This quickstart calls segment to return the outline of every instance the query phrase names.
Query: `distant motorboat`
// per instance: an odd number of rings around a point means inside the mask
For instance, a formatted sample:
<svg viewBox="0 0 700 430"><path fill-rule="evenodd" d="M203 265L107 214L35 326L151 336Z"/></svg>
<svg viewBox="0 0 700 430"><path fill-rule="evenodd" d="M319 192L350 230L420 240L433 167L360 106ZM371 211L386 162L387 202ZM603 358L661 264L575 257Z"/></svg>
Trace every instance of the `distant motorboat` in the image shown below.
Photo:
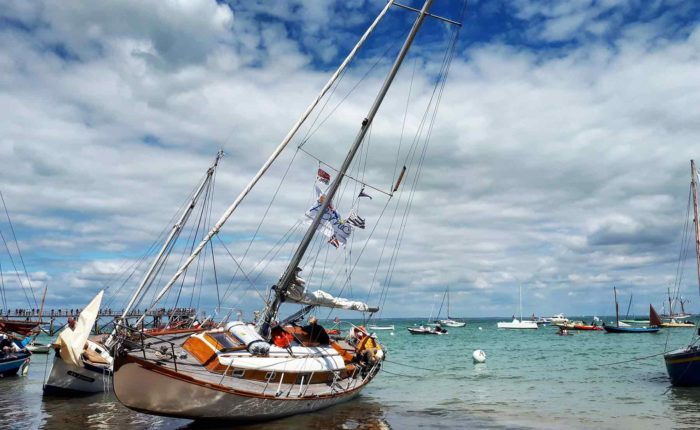
<svg viewBox="0 0 700 430"><path fill-rule="evenodd" d="M418 327L408 327L407 330L413 335L444 335L448 334L448 331L438 326L432 327L428 327L422 325Z"/></svg>
<svg viewBox="0 0 700 430"><path fill-rule="evenodd" d="M663 322L659 325L663 328L694 328L695 326L696 325L692 322L688 321L677 321L674 319L670 320L672 321L667 322Z"/></svg>
<svg viewBox="0 0 700 430"><path fill-rule="evenodd" d="M568 323L569 319L564 316L565 315L561 313L555 315L551 317L545 317L541 319L544 321L555 325L563 323Z"/></svg>

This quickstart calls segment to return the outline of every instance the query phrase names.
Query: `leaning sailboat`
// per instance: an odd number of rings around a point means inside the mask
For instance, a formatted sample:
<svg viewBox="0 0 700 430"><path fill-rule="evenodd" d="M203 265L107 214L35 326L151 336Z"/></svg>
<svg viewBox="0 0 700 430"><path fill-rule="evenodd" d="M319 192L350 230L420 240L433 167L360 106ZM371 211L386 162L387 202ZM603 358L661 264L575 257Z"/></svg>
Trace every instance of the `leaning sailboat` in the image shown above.
<svg viewBox="0 0 700 430"><path fill-rule="evenodd" d="M664 359L667 371L673 385L682 386L696 386L700 385L700 348L698 344L700 337L695 337L691 343L685 347L669 352L664 355ZM696 264L698 279L698 285L700 288L700 222L698 214L698 172L695 166L694 160L691 160L691 189L693 212L693 221L695 233Z"/></svg>
<svg viewBox="0 0 700 430"><path fill-rule="evenodd" d="M114 344L113 333L105 339L104 337L89 337L92 328L95 323L102 298L101 291L80 314L74 327L68 326L63 329L51 347L55 352L51 369L44 383L44 392L48 394L71 395L86 395L104 392L111 389L111 381L113 361L112 351ZM214 162L208 169L181 213L171 228L158 253L153 260L141 281L131 296L116 324L123 324L142 296L147 292L185 226L200 198L212 183L215 171L223 155L220 150L216 156ZM80 330L80 334L76 334L76 330Z"/></svg>
<svg viewBox="0 0 700 430"><path fill-rule="evenodd" d="M186 418L243 421L265 420L318 410L355 398L379 373L383 360L382 346L375 336L363 330L354 331L358 336L355 342L316 336L295 324L314 307L325 307L371 313L377 312L379 308L360 301L338 297L321 290L313 290L301 274L305 268L303 260L318 232L330 237L327 244L343 248L355 226L362 229L365 221L354 212L343 221L334 206L339 189L417 33L428 15L433 0L425 0L411 29L342 163L332 181L330 174L319 168L317 181L328 184L326 189L318 191L316 204L307 213L307 229L278 281L270 288L263 310L254 323L238 321L194 334L168 334L150 335L124 324L118 332L114 371L114 392L121 403L134 410L153 414ZM164 297L232 214L241 200L283 148L282 144L193 252L154 298L152 306ZM287 319L279 318L283 303L304 305L301 310ZM395 3L391 0L378 19ZM393 190L398 188L402 174Z"/></svg>

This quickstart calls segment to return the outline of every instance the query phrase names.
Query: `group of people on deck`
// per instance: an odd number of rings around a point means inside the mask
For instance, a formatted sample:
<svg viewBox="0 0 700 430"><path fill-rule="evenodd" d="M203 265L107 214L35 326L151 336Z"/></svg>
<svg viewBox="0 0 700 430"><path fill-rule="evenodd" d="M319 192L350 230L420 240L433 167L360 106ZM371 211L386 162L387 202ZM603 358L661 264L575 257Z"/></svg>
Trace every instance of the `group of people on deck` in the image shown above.
<svg viewBox="0 0 700 430"><path fill-rule="evenodd" d="M370 334L363 326L354 326L346 340L355 347L357 363L371 365L375 363L383 357L383 351L374 333ZM320 324L315 316L310 316L307 325L301 327L301 330L308 335L308 341L320 345L329 345L331 340L326 329ZM283 347L289 347L294 339L293 335L284 330L273 330L273 343L278 346Z"/></svg>

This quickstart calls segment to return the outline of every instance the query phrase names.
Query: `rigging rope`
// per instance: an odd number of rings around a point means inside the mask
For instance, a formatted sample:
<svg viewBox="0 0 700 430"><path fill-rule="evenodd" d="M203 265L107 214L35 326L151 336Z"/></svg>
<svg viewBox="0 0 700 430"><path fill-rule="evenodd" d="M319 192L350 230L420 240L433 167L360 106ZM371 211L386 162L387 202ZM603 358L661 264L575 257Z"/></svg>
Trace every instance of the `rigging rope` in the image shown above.
<svg viewBox="0 0 700 430"><path fill-rule="evenodd" d="M29 275L18 243L13 224L10 218L8 210L2 193L0 190L0 200L2 200L3 205L4 209L13 238L24 272L34 302L34 306L38 308L39 307L31 284L31 280ZM9 248L7 248L8 252L9 254ZM24 288L23 284L21 288ZM28 303L31 305L31 302ZM11 254L10 257L12 259Z"/></svg>

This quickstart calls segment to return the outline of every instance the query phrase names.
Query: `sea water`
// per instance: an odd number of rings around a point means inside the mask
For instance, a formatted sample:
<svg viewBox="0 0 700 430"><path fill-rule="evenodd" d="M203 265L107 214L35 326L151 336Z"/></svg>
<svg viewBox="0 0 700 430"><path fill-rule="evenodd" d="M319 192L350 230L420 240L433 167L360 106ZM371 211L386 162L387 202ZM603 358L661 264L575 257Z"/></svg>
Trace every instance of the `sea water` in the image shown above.
<svg viewBox="0 0 700 430"><path fill-rule="evenodd" d="M384 369L356 400L314 413L246 426L206 423L152 416L131 411L121 405L111 393L75 398L42 396L42 382L49 371L52 356L34 354L28 376L0 378L0 428L94 429L111 428L127 429L214 428L284 429L355 429L466 428L517 429L538 428L623 429L700 428L700 388L678 388L670 386L661 353L689 343L695 330L686 328L664 329L656 334L607 334L603 332L573 332L574 336L558 336L556 327L542 327L537 330L498 330L495 319L468 319L465 328L449 328L449 334L442 336L411 336L406 328L422 322L417 320L381 320L380 325L394 325L396 330L376 332L387 351ZM482 364L473 364L472 354L477 348L486 352L487 360Z"/></svg>

